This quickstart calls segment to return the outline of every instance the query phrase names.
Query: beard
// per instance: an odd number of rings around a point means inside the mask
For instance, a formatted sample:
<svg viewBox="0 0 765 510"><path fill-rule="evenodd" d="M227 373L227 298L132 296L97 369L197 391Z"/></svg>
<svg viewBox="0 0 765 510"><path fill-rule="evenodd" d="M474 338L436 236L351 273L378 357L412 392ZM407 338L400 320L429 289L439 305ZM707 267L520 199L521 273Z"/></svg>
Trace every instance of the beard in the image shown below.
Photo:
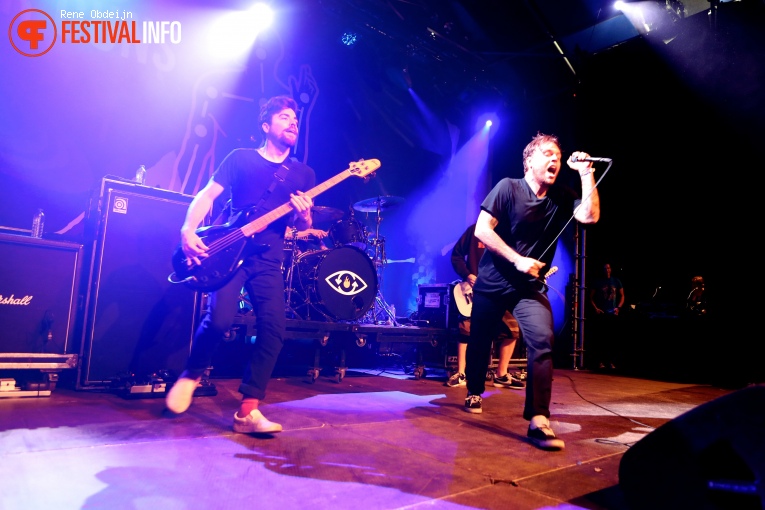
<svg viewBox="0 0 765 510"><path fill-rule="evenodd" d="M294 147L296 143L297 139L297 135L287 131L282 131L277 138L277 142L281 144L286 147Z"/></svg>

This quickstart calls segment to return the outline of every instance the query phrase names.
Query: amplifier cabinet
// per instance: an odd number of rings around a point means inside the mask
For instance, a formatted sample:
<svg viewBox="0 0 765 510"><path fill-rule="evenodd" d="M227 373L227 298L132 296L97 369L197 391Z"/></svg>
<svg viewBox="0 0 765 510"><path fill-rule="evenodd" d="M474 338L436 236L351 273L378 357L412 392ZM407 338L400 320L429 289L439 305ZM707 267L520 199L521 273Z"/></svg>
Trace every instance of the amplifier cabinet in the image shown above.
<svg viewBox="0 0 765 510"><path fill-rule="evenodd" d="M418 287L418 311L417 316L419 320L427 321L429 327L438 328L457 328L458 314L454 300L453 293L454 284L450 283L446 284L435 284L420 284Z"/></svg>
<svg viewBox="0 0 765 510"><path fill-rule="evenodd" d="M79 335L77 330L80 325L83 299L80 293L80 277L83 255L83 246L76 243L49 240L19 235L0 233L0 335L0 353L58 354L77 353Z"/></svg>
<svg viewBox="0 0 765 510"><path fill-rule="evenodd" d="M139 380L167 371L171 377L180 375L189 354L194 330L198 318L199 294L181 284L171 284L167 278L173 271L171 258L180 238L180 229L192 196L105 178L97 201L89 207L87 230L93 234L92 260L88 283L89 291L77 389L92 387L117 387L121 382Z"/></svg>

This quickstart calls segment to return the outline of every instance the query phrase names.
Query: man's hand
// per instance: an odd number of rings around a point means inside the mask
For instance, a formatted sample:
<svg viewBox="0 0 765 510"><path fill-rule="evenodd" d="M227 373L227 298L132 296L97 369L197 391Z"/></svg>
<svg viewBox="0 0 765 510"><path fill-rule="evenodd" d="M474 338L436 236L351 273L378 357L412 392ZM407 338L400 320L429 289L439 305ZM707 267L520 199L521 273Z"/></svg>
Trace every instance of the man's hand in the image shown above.
<svg viewBox="0 0 765 510"><path fill-rule="evenodd" d="M584 161L580 160L591 157L588 153L584 152L573 152L567 161L568 166L572 169L576 171L581 175L587 175L591 172L592 166L592 162Z"/></svg>
<svg viewBox="0 0 765 510"><path fill-rule="evenodd" d="M201 265L201 259L205 258L209 256L207 253L208 247L197 234L195 230L183 230L181 233L181 247L184 254L187 258L189 262L189 267L192 265Z"/></svg>
<svg viewBox="0 0 765 510"><path fill-rule="evenodd" d="M301 191L297 191L297 194L290 194L290 202L296 214L298 220L303 222L305 227L310 227L311 223L311 209L313 206L313 202L312 198Z"/></svg>
<svg viewBox="0 0 765 510"><path fill-rule="evenodd" d="M519 257L514 264L517 269L522 272L530 275L536 278L538 278L541 270L546 264L535 259L527 257Z"/></svg>

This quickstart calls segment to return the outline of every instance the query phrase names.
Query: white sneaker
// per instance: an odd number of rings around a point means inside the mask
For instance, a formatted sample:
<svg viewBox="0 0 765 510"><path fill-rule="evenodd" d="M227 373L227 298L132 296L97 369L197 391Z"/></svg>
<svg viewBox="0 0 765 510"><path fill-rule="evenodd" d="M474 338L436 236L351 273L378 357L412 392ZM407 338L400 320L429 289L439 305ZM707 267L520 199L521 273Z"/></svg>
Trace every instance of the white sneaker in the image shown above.
<svg viewBox="0 0 765 510"><path fill-rule="evenodd" d="M234 416L233 430L238 433L276 433L282 431L282 425L277 423L272 422L266 419L260 411L256 409L250 412L246 417L242 418L238 416L238 411Z"/></svg>
<svg viewBox="0 0 765 510"><path fill-rule="evenodd" d="M175 382L166 396L166 405L167 409L174 413L179 414L185 412L189 407L192 401L193 395L202 378L197 379L193 379L182 377Z"/></svg>

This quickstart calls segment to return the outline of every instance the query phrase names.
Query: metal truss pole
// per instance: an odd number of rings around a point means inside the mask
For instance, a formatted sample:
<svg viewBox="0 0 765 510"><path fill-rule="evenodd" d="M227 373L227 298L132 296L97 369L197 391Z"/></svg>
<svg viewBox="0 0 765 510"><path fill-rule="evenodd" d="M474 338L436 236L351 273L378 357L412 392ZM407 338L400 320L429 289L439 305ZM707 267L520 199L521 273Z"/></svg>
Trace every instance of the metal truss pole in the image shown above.
<svg viewBox="0 0 765 510"><path fill-rule="evenodd" d="M574 291L572 308L573 340L573 355L574 360L573 367L576 371L584 368L585 324L584 318L586 301L586 292L585 283L586 279L585 270L586 246L586 228L577 222L575 234L576 240Z"/></svg>

